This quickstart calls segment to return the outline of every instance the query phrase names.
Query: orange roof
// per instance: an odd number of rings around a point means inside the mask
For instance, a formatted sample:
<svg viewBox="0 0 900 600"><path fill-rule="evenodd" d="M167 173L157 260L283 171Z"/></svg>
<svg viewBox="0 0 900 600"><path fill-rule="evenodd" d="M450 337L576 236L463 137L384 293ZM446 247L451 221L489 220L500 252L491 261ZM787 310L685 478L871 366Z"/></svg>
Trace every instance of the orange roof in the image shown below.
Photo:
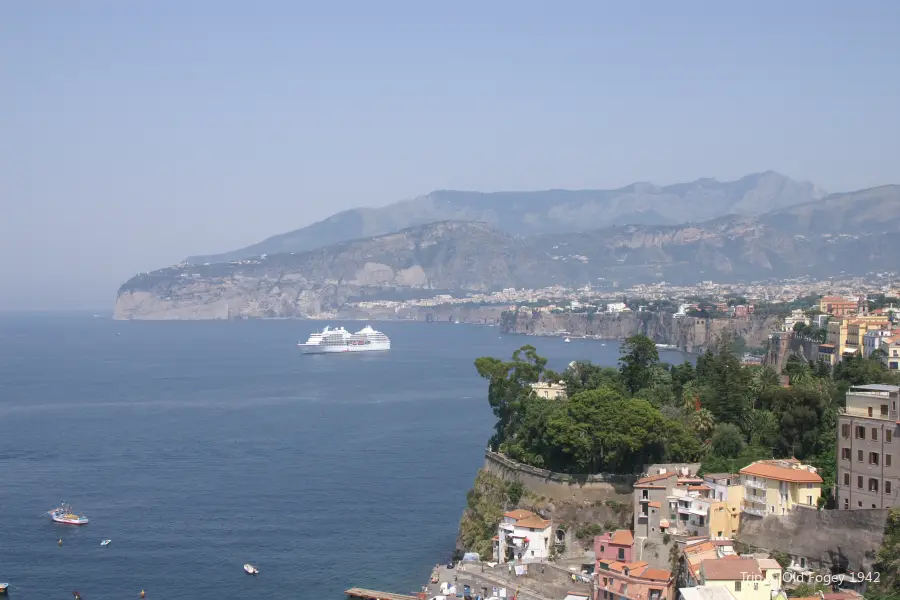
<svg viewBox="0 0 900 600"><path fill-rule="evenodd" d="M668 528L670 524L668 519L661 519L660 522L660 527L663 528Z"/></svg>
<svg viewBox="0 0 900 600"><path fill-rule="evenodd" d="M536 514L516 521L515 526L518 527L542 530L550 526L551 521L540 518Z"/></svg>
<svg viewBox="0 0 900 600"><path fill-rule="evenodd" d="M708 541L688 546L684 548L683 553L687 555L696 554L706 551L713 550L715 546L709 541Z"/></svg>
<svg viewBox="0 0 900 600"><path fill-rule="evenodd" d="M708 490L712 489L705 485L692 485L687 487L691 491L697 491Z"/></svg>
<svg viewBox="0 0 900 600"><path fill-rule="evenodd" d="M523 509L518 509L504 513L504 517L511 518L515 520L523 519L529 517L536 516L533 512Z"/></svg>
<svg viewBox="0 0 900 600"><path fill-rule="evenodd" d="M780 466L767 461L758 461L740 470L740 474L752 475L768 479L798 483L823 483L822 477L815 473L810 472L803 469Z"/></svg>
<svg viewBox="0 0 900 600"><path fill-rule="evenodd" d="M642 572L640 576L641 578L656 581L668 581L672 575L670 571L662 569L653 568L649 568Z"/></svg>
<svg viewBox="0 0 900 600"><path fill-rule="evenodd" d="M628 546L632 546L634 543L634 538L632 532L629 530L624 530L620 529L615 531L611 536L610 543L618 545Z"/></svg>
<svg viewBox="0 0 900 600"><path fill-rule="evenodd" d="M650 507L657 508L661 508L661 503L659 502L650 502L649 505Z"/></svg>
<svg viewBox="0 0 900 600"><path fill-rule="evenodd" d="M640 479L634 484L636 488L636 486L640 486L651 483L668 479L677 475L674 471L670 473L666 473L648 476Z"/></svg>

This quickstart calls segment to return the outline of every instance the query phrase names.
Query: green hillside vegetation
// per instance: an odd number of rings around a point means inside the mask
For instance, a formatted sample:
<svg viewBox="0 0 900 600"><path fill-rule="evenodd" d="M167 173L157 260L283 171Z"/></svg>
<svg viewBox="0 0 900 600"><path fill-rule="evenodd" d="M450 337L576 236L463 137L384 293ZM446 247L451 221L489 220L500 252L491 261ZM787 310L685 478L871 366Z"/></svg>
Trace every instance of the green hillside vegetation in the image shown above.
<svg viewBox="0 0 900 600"><path fill-rule="evenodd" d="M562 373L552 372L533 346L523 346L507 361L491 357L479 357L474 363L479 374L489 381L488 399L496 418L490 448L529 465L569 474L601 473L638 474L644 465L656 462L702 462L702 472L736 471L757 459L794 457L817 466L825 481L824 490L833 486L835 474L834 457L836 416L850 384L898 382L895 374L888 372L877 358L850 357L831 372L826 365L790 359L785 370L792 386L783 388L778 373L768 367L742 365L734 350L733 338L725 335L693 364L672 365L661 363L653 340L638 334L623 343L618 370L577 361ZM531 383L564 380L569 400L543 400L533 393ZM830 491L822 502L831 502Z"/></svg>

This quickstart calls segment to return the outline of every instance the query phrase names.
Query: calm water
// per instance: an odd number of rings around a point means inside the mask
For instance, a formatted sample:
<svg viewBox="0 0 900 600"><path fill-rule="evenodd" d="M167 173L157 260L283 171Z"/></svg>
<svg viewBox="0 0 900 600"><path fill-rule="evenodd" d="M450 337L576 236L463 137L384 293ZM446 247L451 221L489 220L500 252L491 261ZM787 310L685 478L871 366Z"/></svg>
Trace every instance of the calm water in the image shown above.
<svg viewBox="0 0 900 600"><path fill-rule="evenodd" d="M86 600L134 598L145 588L150 599L338 599L352 584L409 593L424 583L433 564L450 556L467 491L481 463L493 420L485 399L486 385L473 369L473 359L482 355L509 356L515 348L529 341L558 368L579 357L614 365L618 351L617 344L502 335L494 328L447 324L381 323L395 349L383 354L301 356L293 345L323 323L290 321L121 323L84 315L6 314L0 316L0 581L10 581L12 598L43 600L69 597L78 589ZM64 500L90 516L91 524L80 528L53 524L44 512ZM245 561L257 565L262 573L254 579L241 572Z"/></svg>

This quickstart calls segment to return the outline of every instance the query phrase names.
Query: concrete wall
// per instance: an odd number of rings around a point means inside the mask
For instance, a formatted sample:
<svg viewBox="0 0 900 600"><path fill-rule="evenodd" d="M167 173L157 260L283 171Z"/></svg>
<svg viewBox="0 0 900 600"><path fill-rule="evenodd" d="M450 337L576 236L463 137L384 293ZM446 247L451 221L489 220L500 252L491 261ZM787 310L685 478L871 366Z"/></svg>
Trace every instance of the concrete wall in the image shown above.
<svg viewBox="0 0 900 600"><path fill-rule="evenodd" d="M746 514L742 515L738 536L740 542L763 550L786 552L794 556L804 556L813 563L826 566L834 565L853 571L871 571L877 551L883 543L884 531L889 510L883 509L850 511L797 509L788 515L759 518Z"/></svg>
<svg viewBox="0 0 900 600"><path fill-rule="evenodd" d="M510 459L500 454L487 450L485 454L484 471L507 481L518 481L528 490L536 495L545 497L549 500L570 500L595 502L599 500L614 500L627 504L632 503L632 486L636 477L628 476L599 474L593 475L566 475L532 467Z"/></svg>

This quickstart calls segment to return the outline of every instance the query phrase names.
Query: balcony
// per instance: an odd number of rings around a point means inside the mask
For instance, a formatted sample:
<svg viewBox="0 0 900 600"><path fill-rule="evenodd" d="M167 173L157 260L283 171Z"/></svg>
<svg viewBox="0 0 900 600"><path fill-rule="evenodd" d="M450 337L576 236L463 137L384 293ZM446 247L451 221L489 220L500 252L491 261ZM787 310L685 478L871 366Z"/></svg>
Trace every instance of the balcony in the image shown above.
<svg viewBox="0 0 900 600"><path fill-rule="evenodd" d="M763 490L767 490L768 488L767 482L763 481L757 481L748 479L744 481L744 485L751 488Z"/></svg>
<svg viewBox="0 0 900 600"><path fill-rule="evenodd" d="M743 502L741 508L742 512L750 514L761 517L765 517L766 513L765 509L756 507L749 503Z"/></svg>
<svg viewBox="0 0 900 600"><path fill-rule="evenodd" d="M747 495L744 500L745 503L749 503L763 505L765 506L767 503L767 496L761 495Z"/></svg>

